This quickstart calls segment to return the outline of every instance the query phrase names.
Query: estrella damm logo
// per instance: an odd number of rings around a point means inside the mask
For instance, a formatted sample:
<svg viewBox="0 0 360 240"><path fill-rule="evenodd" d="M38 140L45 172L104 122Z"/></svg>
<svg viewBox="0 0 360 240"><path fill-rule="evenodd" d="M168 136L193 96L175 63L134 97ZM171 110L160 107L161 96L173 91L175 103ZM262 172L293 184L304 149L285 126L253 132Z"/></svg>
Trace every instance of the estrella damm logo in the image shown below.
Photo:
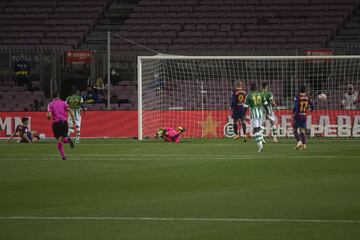
<svg viewBox="0 0 360 240"><path fill-rule="evenodd" d="M231 116L228 116L227 121L227 122L224 126L223 132L224 130L224 136L228 138L230 138L234 137L235 133L234 132L233 124L233 120Z"/></svg>

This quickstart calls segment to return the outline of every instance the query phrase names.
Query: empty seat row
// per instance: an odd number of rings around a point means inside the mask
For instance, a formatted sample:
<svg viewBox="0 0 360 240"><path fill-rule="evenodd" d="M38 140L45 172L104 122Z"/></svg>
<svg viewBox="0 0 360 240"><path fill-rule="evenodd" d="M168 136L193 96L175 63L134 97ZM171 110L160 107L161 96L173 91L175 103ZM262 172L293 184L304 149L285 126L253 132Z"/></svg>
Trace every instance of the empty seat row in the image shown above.
<svg viewBox="0 0 360 240"><path fill-rule="evenodd" d="M2 47L18 45L26 45L30 47L34 45L49 46L65 46L78 47L81 41L85 39L89 31L94 25L98 17L110 2L110 0L90 0L85 2L82 0L73 0L59 1L61 0L33 1L14 0L10 1L1 1L0 28L0 42Z"/></svg>

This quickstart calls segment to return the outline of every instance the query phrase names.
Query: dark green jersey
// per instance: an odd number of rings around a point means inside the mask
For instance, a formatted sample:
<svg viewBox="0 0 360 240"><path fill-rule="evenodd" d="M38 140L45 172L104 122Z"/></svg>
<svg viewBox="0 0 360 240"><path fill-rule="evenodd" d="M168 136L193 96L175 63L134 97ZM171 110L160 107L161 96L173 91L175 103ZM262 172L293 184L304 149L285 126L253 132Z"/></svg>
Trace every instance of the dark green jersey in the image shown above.
<svg viewBox="0 0 360 240"><path fill-rule="evenodd" d="M267 102L263 95L259 92L249 92L245 100L245 107L249 107L250 109L250 119L261 119L263 116L263 106L268 103Z"/></svg>
<svg viewBox="0 0 360 240"><path fill-rule="evenodd" d="M80 111L80 109L82 105L84 102L82 97L81 96L73 95L68 97L67 96L66 102L72 110L76 111Z"/></svg>
<svg viewBox="0 0 360 240"><path fill-rule="evenodd" d="M261 94L265 100L266 100L268 104L264 106L264 108L266 112L267 113L271 113L273 111L272 104L273 96L272 92L268 91L262 91Z"/></svg>

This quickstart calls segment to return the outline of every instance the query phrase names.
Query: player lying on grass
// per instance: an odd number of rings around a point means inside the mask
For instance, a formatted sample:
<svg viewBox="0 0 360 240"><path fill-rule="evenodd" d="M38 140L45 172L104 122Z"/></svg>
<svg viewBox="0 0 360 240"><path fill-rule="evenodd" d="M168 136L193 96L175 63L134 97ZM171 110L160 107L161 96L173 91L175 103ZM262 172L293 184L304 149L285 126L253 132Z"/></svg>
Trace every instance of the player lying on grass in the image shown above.
<svg viewBox="0 0 360 240"><path fill-rule="evenodd" d="M15 130L12 134L7 142L9 143L17 134L20 136L20 140L17 142L24 143L31 143L39 141L42 138L44 138L44 134L38 134L37 131L31 131L28 126L29 122L29 118L28 117L24 117L22 118L21 119L21 124L18 125Z"/></svg>
<svg viewBox="0 0 360 240"><path fill-rule="evenodd" d="M175 128L171 128L167 127L168 128L162 128L158 129L155 135L155 138L161 138L166 142L172 142L176 143L180 141L180 136L185 130L184 128L180 127Z"/></svg>
<svg viewBox="0 0 360 240"><path fill-rule="evenodd" d="M307 112L309 108L312 112L314 108L315 107L313 103L307 95L306 92L306 87L307 86L303 85L300 88L299 94L295 97L294 101L293 116L293 129L296 140L298 142L295 148L296 149L306 150L307 149L306 142L306 138L305 134L307 122ZM299 132L300 129L300 134Z"/></svg>

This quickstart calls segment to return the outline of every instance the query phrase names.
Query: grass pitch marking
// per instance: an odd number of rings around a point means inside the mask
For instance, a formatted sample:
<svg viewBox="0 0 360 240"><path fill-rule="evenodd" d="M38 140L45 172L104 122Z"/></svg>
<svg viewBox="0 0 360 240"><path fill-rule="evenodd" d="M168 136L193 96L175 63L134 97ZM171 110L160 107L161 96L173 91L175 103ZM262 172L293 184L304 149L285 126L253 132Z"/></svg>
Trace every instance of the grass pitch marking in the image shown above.
<svg viewBox="0 0 360 240"><path fill-rule="evenodd" d="M328 219L286 219L248 218L187 218L165 217L97 217L87 216L89 217L81 216L0 216L0 220L57 220L61 221L76 220L80 221L93 220L101 221L105 220L116 221L158 221L181 222L244 222L249 223L253 222L274 223L319 223L352 224L360 224L360 220L350 220Z"/></svg>
<svg viewBox="0 0 360 240"><path fill-rule="evenodd" d="M69 161L135 161L158 161L169 160L169 158L176 160L184 160L191 161L198 160L202 161L229 160L254 160L255 157L256 160L267 159L267 155L186 155L173 155L169 154L163 155L156 155L146 154L142 155L130 154L75 154L69 156ZM16 155L18 156L4 154L6 155L2 155L3 159L0 159L0 163L2 161L50 161L59 158L59 155L55 154L43 155L44 154L24 155ZM292 159L333 159L338 157L334 155L310 156L303 155L301 156L291 156ZM278 156L279 159L288 158L288 156Z"/></svg>

